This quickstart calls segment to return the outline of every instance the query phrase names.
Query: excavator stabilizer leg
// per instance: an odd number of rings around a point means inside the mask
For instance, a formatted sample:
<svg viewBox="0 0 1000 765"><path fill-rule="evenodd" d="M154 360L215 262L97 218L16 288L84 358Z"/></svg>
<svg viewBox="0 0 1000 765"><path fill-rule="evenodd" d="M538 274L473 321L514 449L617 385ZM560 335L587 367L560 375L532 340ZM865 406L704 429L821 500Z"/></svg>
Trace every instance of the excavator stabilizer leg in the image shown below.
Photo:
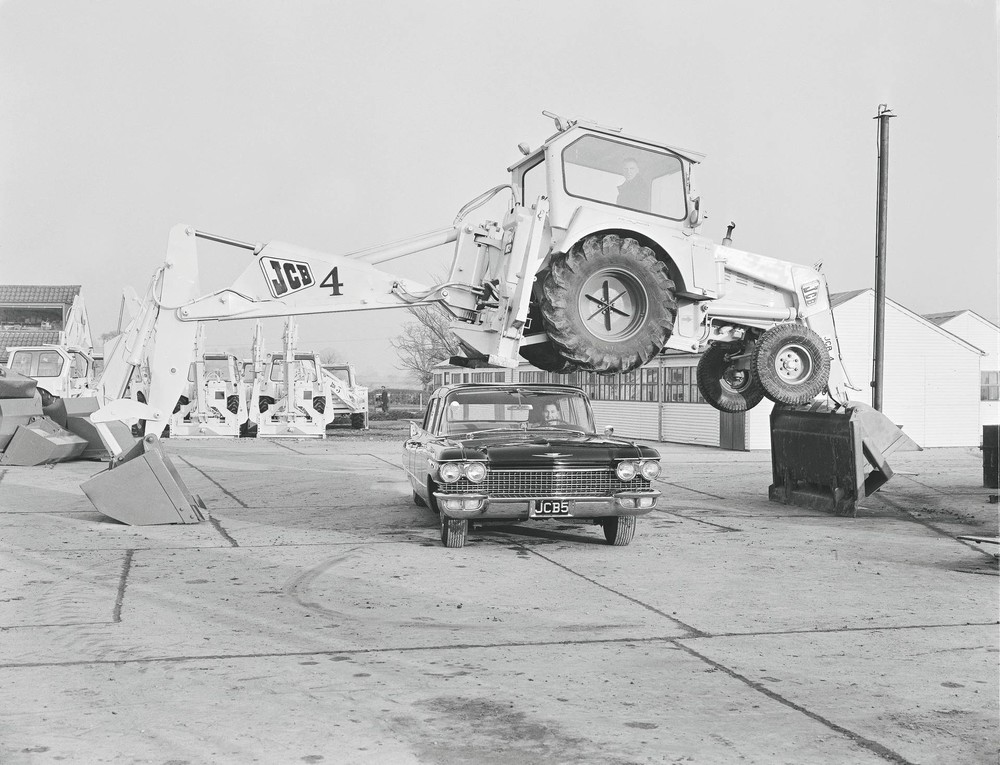
<svg viewBox="0 0 1000 765"><path fill-rule="evenodd" d="M129 525L148 525L197 523L204 520L204 502L190 492L154 434L148 434L112 461L108 469L82 484L81 488L100 513Z"/></svg>
<svg viewBox="0 0 1000 765"><path fill-rule="evenodd" d="M846 407L838 409L815 403L803 406L775 406L770 415L773 483L769 488L769 500L854 517L857 511L857 503L883 486L894 475L887 458L895 451L920 450L919 446L882 414L868 405L849 401Z"/></svg>

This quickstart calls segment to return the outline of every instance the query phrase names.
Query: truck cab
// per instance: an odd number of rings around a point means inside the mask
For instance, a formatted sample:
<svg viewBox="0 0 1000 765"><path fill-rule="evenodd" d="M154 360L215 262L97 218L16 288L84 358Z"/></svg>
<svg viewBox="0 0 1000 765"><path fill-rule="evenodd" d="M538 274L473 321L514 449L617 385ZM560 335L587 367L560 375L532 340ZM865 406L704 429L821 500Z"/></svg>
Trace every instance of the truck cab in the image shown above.
<svg viewBox="0 0 1000 765"><path fill-rule="evenodd" d="M35 379L38 384L38 388L55 397L66 398L94 395L95 371L95 363L92 355L80 348L54 346L14 347L8 349L8 368Z"/></svg>

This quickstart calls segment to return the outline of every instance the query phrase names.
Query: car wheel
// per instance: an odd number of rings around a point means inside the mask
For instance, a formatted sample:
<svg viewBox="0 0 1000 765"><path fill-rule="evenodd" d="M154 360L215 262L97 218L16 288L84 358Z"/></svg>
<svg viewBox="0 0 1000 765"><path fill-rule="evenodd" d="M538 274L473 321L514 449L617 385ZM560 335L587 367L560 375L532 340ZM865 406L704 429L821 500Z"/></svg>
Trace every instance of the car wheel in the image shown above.
<svg viewBox="0 0 1000 765"><path fill-rule="evenodd" d="M697 382L699 390L708 403L722 412L744 412L756 406L764 397L764 391L758 376L750 369L738 369L728 360L729 356L742 350L738 344L730 343L721 343L710 346L704 353L697 366Z"/></svg>
<svg viewBox="0 0 1000 765"><path fill-rule="evenodd" d="M452 519L441 513L440 519L441 531L441 539L444 545L449 548L460 548L464 546L466 540L469 522L465 519Z"/></svg>
<svg viewBox="0 0 1000 765"><path fill-rule="evenodd" d="M617 517L610 517L603 519L602 524L607 543L616 546L627 546L632 540L635 532L636 520L635 516L619 516Z"/></svg>
<svg viewBox="0 0 1000 765"><path fill-rule="evenodd" d="M613 234L595 234L574 245L568 253L554 259L542 286L541 310L545 326L554 347L569 362L585 370L603 373L626 372L636 368L656 355L664 346L672 333L677 306L674 282L670 279L666 265L658 259L651 248L640 245L637 240Z"/></svg>
<svg viewBox="0 0 1000 765"><path fill-rule="evenodd" d="M428 505L415 489L412 493L413 502L416 506L421 507L425 507Z"/></svg>
<svg viewBox="0 0 1000 765"><path fill-rule="evenodd" d="M778 404L797 405L809 403L826 389L830 372L830 356L823 339L815 332L801 324L787 323L771 327L759 339L752 358L751 367L759 377L765 396Z"/></svg>

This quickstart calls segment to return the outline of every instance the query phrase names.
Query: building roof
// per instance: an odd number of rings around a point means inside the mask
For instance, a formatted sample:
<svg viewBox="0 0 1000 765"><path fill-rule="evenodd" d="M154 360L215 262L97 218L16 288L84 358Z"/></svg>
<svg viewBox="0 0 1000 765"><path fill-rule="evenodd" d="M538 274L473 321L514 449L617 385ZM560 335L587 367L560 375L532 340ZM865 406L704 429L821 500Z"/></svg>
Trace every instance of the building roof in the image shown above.
<svg viewBox="0 0 1000 765"><path fill-rule="evenodd" d="M81 290L81 285L0 285L0 305L22 304L44 305L61 304L72 305L74 298L78 296Z"/></svg>
<svg viewBox="0 0 1000 765"><path fill-rule="evenodd" d="M870 288L856 290L845 292L834 293L830 295L831 307L835 307L844 303L863 293L868 292Z"/></svg>
<svg viewBox="0 0 1000 765"><path fill-rule="evenodd" d="M32 346L51 344L59 344L61 332L53 330L0 330L0 364L5 364L7 359L7 348L11 347Z"/></svg>
<svg viewBox="0 0 1000 765"><path fill-rule="evenodd" d="M893 300L886 298L886 303L891 305L917 322L944 336L969 350L982 356L987 355L983 350L965 340L952 332L923 316L912 311ZM866 288L858 290L831 295L831 307L837 307L863 294L870 293L874 296L874 288Z"/></svg>
<svg viewBox="0 0 1000 765"><path fill-rule="evenodd" d="M971 316L983 323L996 328L1000 328L993 322L987 319L970 309L963 309L961 310L931 314L925 314L924 318L940 326L944 325L953 319L965 315Z"/></svg>

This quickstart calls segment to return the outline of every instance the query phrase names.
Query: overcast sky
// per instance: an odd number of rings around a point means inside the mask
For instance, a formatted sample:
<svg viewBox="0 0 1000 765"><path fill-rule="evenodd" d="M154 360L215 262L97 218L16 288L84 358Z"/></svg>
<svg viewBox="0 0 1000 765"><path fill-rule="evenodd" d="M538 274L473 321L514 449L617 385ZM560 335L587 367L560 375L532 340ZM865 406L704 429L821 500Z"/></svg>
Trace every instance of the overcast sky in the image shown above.
<svg viewBox="0 0 1000 765"><path fill-rule="evenodd" d="M891 123L887 296L920 314L968 308L997 321L997 6L988 0L712 1L521 2L218 0L0 0L0 282L81 284L96 335L116 327L123 286L142 291L163 258L169 229L180 222L236 239L262 242L277 239L337 254L447 226L463 203L504 179L521 141L537 146L554 128L541 110L586 118L707 154L697 180L708 219L700 232L718 241L732 219L736 247L804 264L820 261L834 293L874 286L877 106L886 102L898 116ZM375 385L398 373L387 338L398 334L405 311L301 319L301 350L333 349ZM228 285L243 269L242 255L212 252L202 271L204 291ZM208 324L209 347L247 352L253 323ZM427 283L449 258L436 252L386 264L397 274ZM281 321L268 322L268 350L280 350Z"/></svg>

